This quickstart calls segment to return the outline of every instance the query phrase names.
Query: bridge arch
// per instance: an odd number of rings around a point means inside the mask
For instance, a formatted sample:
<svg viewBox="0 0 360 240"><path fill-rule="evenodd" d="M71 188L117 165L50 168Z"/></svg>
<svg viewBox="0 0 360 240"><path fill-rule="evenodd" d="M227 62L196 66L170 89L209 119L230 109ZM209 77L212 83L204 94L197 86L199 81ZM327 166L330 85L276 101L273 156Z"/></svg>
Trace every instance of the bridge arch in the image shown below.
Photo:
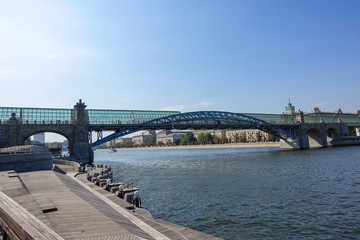
<svg viewBox="0 0 360 240"><path fill-rule="evenodd" d="M309 144L309 148L321 148L325 146L323 135L321 129L317 127L312 127L307 130L307 135Z"/></svg>
<svg viewBox="0 0 360 240"><path fill-rule="evenodd" d="M58 134L62 136L68 140L69 142L69 136L65 135L63 132L51 130L47 130L49 131L36 131L29 133L28 133L25 135L23 135L21 140L24 144L26 140L27 139L32 136L40 133L53 133Z"/></svg>
<svg viewBox="0 0 360 240"><path fill-rule="evenodd" d="M332 140L336 140L339 139L340 134L338 130L338 129L331 127L329 128L328 128L326 132L327 140L328 142Z"/></svg>
<svg viewBox="0 0 360 240"><path fill-rule="evenodd" d="M254 117L243 114L237 113L213 111L203 111L199 112L192 112L176 114L151 120L140 124L134 124L125 129L122 129L113 134L91 144L94 147L128 134L141 130L156 130L163 129L165 130L178 129L182 130L187 129L257 129L271 134L281 139L295 139L295 136L276 125Z"/></svg>
<svg viewBox="0 0 360 240"><path fill-rule="evenodd" d="M71 157L74 153L74 147L73 147L75 139L74 138L74 131L73 127L70 126L72 125L49 125L45 124L33 125L26 126L26 124L24 124L20 132L19 139L20 143L18 144L24 144L26 139L27 139L32 136L39 133L46 133L46 132L59 134L60 135L67 139L68 143L68 153Z"/></svg>

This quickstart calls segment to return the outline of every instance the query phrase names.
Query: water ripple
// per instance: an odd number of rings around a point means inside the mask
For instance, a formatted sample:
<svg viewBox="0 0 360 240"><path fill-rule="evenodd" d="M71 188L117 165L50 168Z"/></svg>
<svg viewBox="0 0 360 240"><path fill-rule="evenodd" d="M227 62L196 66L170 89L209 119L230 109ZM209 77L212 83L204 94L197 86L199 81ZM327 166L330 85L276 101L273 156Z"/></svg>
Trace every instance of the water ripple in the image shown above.
<svg viewBox="0 0 360 240"><path fill-rule="evenodd" d="M218 149L196 150L164 150L120 151L111 154L99 151L95 153L96 163L111 164L115 172L114 177L118 180L137 179L143 202L155 217L227 239L360 239L360 147L347 147L345 148L332 148L307 151L281 152L276 149Z"/></svg>

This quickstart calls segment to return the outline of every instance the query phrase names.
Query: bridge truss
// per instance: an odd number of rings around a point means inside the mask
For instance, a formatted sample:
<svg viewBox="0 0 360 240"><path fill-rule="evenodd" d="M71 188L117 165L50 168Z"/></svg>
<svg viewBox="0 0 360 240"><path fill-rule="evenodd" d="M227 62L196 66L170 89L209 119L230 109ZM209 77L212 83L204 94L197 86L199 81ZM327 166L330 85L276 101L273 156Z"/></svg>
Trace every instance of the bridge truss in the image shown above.
<svg viewBox="0 0 360 240"><path fill-rule="evenodd" d="M115 130L115 133L101 139L99 139L95 142L91 144L93 148L114 139L142 130L167 130L178 129L178 130L195 129L258 129L283 139L296 139L296 137L282 128L289 126L294 127L294 124L274 124L248 115L237 113L214 111L200 111L198 112L193 112L176 114L151 120L138 124L132 124L107 126L105 130ZM90 126L90 130L101 131L101 127L97 126Z"/></svg>

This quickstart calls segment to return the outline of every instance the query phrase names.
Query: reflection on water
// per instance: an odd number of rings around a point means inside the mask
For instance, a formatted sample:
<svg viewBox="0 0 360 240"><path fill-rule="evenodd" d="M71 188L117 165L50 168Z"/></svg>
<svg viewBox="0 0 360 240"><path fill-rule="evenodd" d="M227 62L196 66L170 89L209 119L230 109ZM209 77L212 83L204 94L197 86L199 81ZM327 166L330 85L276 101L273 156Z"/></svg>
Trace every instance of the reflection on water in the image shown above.
<svg viewBox="0 0 360 240"><path fill-rule="evenodd" d="M311 238L356 239L360 238L360 146L314 150L282 152L275 148L183 150L147 150L119 151L115 153L95 151L95 163L112 164L115 180L122 181L136 179L141 191L143 203L155 217L226 239L284 239Z"/></svg>

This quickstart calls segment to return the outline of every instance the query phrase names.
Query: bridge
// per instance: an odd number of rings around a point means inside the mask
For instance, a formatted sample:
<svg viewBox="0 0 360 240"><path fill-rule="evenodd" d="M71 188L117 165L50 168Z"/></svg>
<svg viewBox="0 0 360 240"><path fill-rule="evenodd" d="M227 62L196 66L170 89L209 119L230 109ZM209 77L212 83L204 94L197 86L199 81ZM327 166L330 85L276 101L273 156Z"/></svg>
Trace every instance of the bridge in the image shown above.
<svg viewBox="0 0 360 240"><path fill-rule="evenodd" d="M93 162L92 148L122 136L142 130L198 129L258 129L276 136L281 139L280 149L304 149L318 147L327 147L329 142L346 138L349 134L349 127L355 127L358 135L360 135L360 118L357 114L309 115L299 111L295 115L277 114L234 113L215 111L207 111L184 113L173 111L113 110L87 109L85 103L80 100L72 109L23 108L0 107L0 147L6 147L24 144L26 139L35 134L43 132L52 132L60 134L68 140L70 156L80 162ZM113 131L114 133L106 137L102 135L103 131ZM91 132L96 132L97 138L93 141Z"/></svg>

